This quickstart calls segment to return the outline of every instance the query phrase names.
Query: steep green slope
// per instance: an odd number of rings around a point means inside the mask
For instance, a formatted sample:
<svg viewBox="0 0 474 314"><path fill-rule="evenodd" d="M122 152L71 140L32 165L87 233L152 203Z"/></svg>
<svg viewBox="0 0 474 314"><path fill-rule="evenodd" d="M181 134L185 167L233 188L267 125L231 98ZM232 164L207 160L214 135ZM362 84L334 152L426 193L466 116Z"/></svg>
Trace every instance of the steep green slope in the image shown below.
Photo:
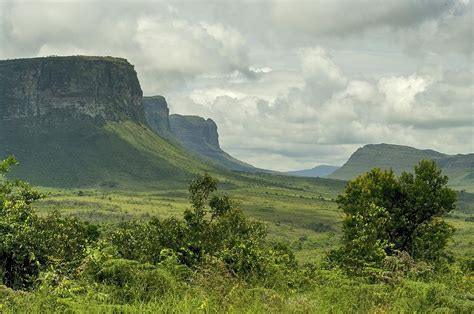
<svg viewBox="0 0 474 314"><path fill-rule="evenodd" d="M102 125L98 125L90 121L83 121L69 125L39 126L32 128L4 125L0 125L0 156L15 155L22 164L13 170L12 175L42 186L65 187L91 187L95 186L123 188L148 186L165 187L185 186L187 181L195 174L206 171L215 173L214 169L194 159L183 151L169 143L144 126L131 122L112 122Z"/></svg>
<svg viewBox="0 0 474 314"><path fill-rule="evenodd" d="M474 153L469 154L460 154L452 156L436 159L437 164L441 167L444 173L450 177L451 184L458 186L461 188L465 188L470 191L474 191Z"/></svg>
<svg viewBox="0 0 474 314"><path fill-rule="evenodd" d="M397 175L404 171L413 171L413 166L423 159L435 160L444 173L450 177L450 183L453 185L474 185L474 154L458 155L448 155L431 150L420 150L412 147L387 144L370 144L358 149L343 166L330 175L329 178L348 180L366 172L375 167L385 169L392 168Z"/></svg>
<svg viewBox="0 0 474 314"><path fill-rule="evenodd" d="M95 187L99 186L125 188L146 186L151 187L183 187L193 175L206 171L217 175L226 171L208 165L194 158L184 150L159 136L146 125L142 100L142 93L134 68L125 60L106 57L49 57L0 61L0 159L13 153L21 163L11 174L25 179L39 185L57 187Z"/></svg>

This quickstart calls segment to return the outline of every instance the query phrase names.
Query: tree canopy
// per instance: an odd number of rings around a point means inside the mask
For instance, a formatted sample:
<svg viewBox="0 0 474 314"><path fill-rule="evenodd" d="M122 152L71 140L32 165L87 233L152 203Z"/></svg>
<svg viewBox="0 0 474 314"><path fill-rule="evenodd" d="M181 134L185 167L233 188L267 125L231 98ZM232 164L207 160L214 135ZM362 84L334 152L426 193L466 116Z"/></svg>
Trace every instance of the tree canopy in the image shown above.
<svg viewBox="0 0 474 314"><path fill-rule="evenodd" d="M449 257L445 250L449 239L455 229L444 221L443 217L455 208L456 196L455 192L447 187L448 178L441 173L434 161L423 160L415 167L413 174L404 172L397 179L392 170L374 169L348 183L345 192L338 198L337 202L344 213L343 226L342 247L329 255L350 270L359 269L364 266L375 267L381 267L386 257L402 252L408 253L414 260L436 263Z"/></svg>

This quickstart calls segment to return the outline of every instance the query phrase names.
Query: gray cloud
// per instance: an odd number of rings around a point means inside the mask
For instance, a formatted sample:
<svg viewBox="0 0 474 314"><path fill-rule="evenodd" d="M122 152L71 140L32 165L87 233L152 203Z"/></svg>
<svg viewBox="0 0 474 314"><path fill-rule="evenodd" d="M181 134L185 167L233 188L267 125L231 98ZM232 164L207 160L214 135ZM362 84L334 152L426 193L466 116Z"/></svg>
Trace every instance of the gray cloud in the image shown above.
<svg viewBox="0 0 474 314"><path fill-rule="evenodd" d="M409 28L420 24L427 20L436 19L451 9L456 5L456 1L400 0L396 1L368 0L347 1L343 0L333 0L329 1L299 1L295 2L283 1L276 1L273 12L273 17L277 24L298 29L302 31L319 35L331 35L344 36L378 27Z"/></svg>
<svg viewBox="0 0 474 314"><path fill-rule="evenodd" d="M284 170L309 167L322 163L342 164L358 146L368 143L388 142L441 150L450 153L473 152L474 125L472 49L473 35L473 2L465 0L427 1L404 0L394 1L342 0L297 2L293 1L141 1L127 2L81 1L43 2L12 1L0 3L0 58L80 54L123 56L135 65L145 94L162 94L168 97L172 111L187 114L197 114L215 119L218 123L223 147L235 156L260 167Z"/></svg>
<svg viewBox="0 0 474 314"><path fill-rule="evenodd" d="M441 150L449 153L470 152L474 149L467 139L472 138L473 108L473 94L472 71L443 71L439 69L426 70L408 75L386 76L369 81L347 78L322 48L305 49L301 56L303 86L289 88L286 93L270 101L243 94L222 90L218 93L189 99L179 99L171 103L176 111L190 111L215 118L221 129L223 146L237 156L262 167L269 164L268 156L278 170L288 170L296 161L303 165L322 163L342 163L341 152L369 143L387 142Z"/></svg>

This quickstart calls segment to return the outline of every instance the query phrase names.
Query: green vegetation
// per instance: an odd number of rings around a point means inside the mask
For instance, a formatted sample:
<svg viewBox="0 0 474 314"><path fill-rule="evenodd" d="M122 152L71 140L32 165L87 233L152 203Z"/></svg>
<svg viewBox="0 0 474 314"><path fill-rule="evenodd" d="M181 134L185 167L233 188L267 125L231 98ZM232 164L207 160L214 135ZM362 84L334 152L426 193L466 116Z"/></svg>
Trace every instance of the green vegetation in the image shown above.
<svg viewBox="0 0 474 314"><path fill-rule="evenodd" d="M462 193L463 208L452 211L448 220L458 229L453 242L446 245L454 253L451 259L430 258L445 252L430 245L416 247L411 253L408 246L388 247L382 263L363 264L364 272L347 274L347 263L332 263L325 254L338 246L340 211L333 200L342 190L340 183L331 180L292 178L285 181L278 176L246 174L246 185L220 183L225 194L217 191L218 182L207 174L192 181L188 191L124 192L109 190L49 190L38 193L25 183L3 180L0 186L0 252L3 261L14 261L0 264L0 275L5 286L0 286L0 312L197 312L432 312L473 312L474 306L473 261L467 246L472 239L472 223L464 219L471 216L468 193ZM414 174L395 178L392 173L375 170L351 183L339 200L343 211L358 210L370 203L390 214L407 215L427 213L427 217L448 212L452 209L453 195L445 186L446 182L432 163L426 162L418 167ZM409 232L410 224L405 225L403 219L397 219L375 234L362 229L367 235L383 240L384 231L398 230L397 235L408 235L413 245L423 234ZM393 192L400 188L417 211L395 211ZM96 208L111 215L106 217L77 215L90 221L69 217L84 209L83 214L96 212ZM351 239L347 235L356 230L348 228L347 217L343 226L342 249ZM0 164L0 171L4 172L16 162L10 159ZM356 206L352 207L349 200L357 196ZM244 212L259 218L262 222L247 217ZM424 206L425 201L432 201L434 206ZM190 206L185 204L188 194Z"/></svg>
<svg viewBox="0 0 474 314"><path fill-rule="evenodd" d="M149 129L134 122L111 123L99 125L91 119L80 120L71 125L66 122L52 125L38 125L33 128L26 126L20 129L18 125L4 124L0 125L1 153L13 153L23 164L12 172L12 176L23 178L35 184L54 187L86 187L119 188L125 190L130 188L139 189L145 186L152 188L166 187L170 188L185 187L187 181L196 173L213 170L208 166L196 161L182 150L172 145Z"/></svg>
<svg viewBox="0 0 474 314"><path fill-rule="evenodd" d="M394 176L393 171L383 171L379 169L375 169L349 183L345 193L339 197L338 202L344 211L342 248L333 252L332 257L348 271L360 270L365 267L382 267L387 258L403 254L414 262L422 261L435 265L444 264L449 257L444 250L455 229L442 219L455 208L456 192L446 187L448 180L447 176L442 176L434 161L422 161L415 168L414 174L404 172L398 179Z"/></svg>
<svg viewBox="0 0 474 314"><path fill-rule="evenodd" d="M329 176L330 178L346 180L354 179L356 177L369 171L373 168L392 169L396 175L406 172L412 171L413 167L422 160L434 160L437 164L450 179L450 185L459 189L471 189L474 184L474 154L458 155L447 155L431 150L422 150L406 146L386 144L379 144L375 145L371 144L360 148L355 152L344 165Z"/></svg>

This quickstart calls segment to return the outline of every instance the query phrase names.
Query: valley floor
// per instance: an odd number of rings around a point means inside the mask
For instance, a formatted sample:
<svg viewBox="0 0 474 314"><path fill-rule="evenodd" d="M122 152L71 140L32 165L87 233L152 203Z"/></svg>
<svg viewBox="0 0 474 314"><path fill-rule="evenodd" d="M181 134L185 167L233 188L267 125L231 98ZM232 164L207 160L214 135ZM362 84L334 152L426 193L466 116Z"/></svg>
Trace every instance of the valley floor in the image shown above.
<svg viewBox="0 0 474 314"><path fill-rule="evenodd" d="M357 312L364 313L412 312L473 313L474 309L474 278L471 273L461 272L457 263L442 276L419 278L389 278L385 281L349 277L335 270L329 270L323 267L326 253L339 244L341 213L334 200L344 186L330 181L313 184L307 180L296 180L285 186L269 188L261 184L245 187L233 186L221 191L229 194L251 218L265 223L269 232L269 237L289 244L301 264L314 263L306 281L291 289L268 285L255 285L225 277L214 271L194 274L189 281L184 283L172 278L168 281L169 289L156 298L143 302L128 302L114 293L103 293L100 286L90 287L81 282L69 281L56 285L49 284L47 279L34 293L15 292L0 286L0 312L11 313L25 312L32 313L58 312L101 313L189 313L193 312L214 313L228 312L233 313L325 313ZM163 218L172 216L180 217L189 204L187 190L159 190L144 192L86 189L64 190L43 188L49 195L46 199L38 202L36 207L41 215L56 209L67 215L93 222L106 224L137 219L147 220L154 215ZM456 259L461 260L474 256L474 228L472 204L468 203L450 215L448 221L456 227L457 231L449 247Z"/></svg>
<svg viewBox="0 0 474 314"><path fill-rule="evenodd" d="M248 188L234 188L222 191L231 196L250 217L265 223L268 229L270 239L289 243L296 253L300 262L314 262L321 261L327 252L337 246L340 232L340 223L343 213L338 209L335 199L342 190L339 186L316 186L311 190L302 185L297 189L279 188L260 186ZM144 192L129 192L113 190L62 190L45 188L44 191L50 195L36 205L40 213L46 213L53 209L59 209L63 214L74 216L87 221L105 223L126 221L132 219L148 219L153 216L164 218L172 216L181 217L185 209L189 207L188 190L167 190ZM454 252L455 256L464 257L474 256L474 202L469 202L449 215L448 221L456 228L456 232L449 246L450 250Z"/></svg>

